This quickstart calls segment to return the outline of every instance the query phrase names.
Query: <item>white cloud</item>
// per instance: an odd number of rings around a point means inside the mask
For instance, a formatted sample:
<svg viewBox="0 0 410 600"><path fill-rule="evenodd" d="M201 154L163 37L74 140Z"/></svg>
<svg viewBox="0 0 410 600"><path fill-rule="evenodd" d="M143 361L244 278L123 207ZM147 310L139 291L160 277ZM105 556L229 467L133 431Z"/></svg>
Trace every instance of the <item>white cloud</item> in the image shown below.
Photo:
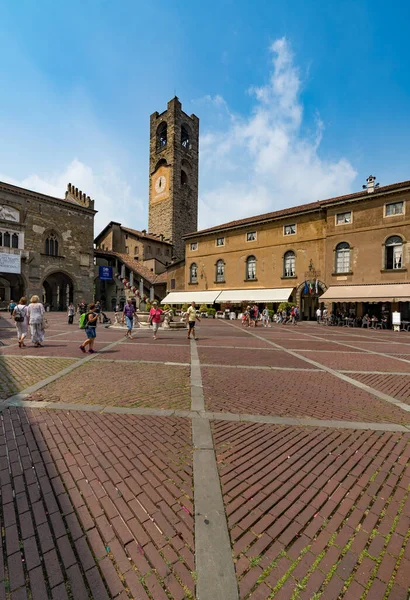
<svg viewBox="0 0 410 600"><path fill-rule="evenodd" d="M20 180L13 179L6 175L0 174L0 180L29 189L60 198L64 198L68 183L71 183L91 197L95 199L95 208L98 212L95 219L95 234L99 233L112 219L131 226L136 217L136 213L146 213L146 200L137 200L133 197L130 185L125 180L118 168L111 164L104 164L98 171L85 164L75 157L62 171L48 175L32 174Z"/></svg>
<svg viewBox="0 0 410 600"><path fill-rule="evenodd" d="M305 133L303 126L303 104L300 97L302 85L299 70L294 64L293 55L285 37L274 42L270 48L272 55L272 69L267 84L260 87L253 87L248 90L254 100L253 109L248 117L235 116L221 95L204 99L217 115L216 121L220 127L207 131L200 139L201 178L200 183L200 227L207 227L218 223L350 192L357 173L349 161L343 157L335 161L325 159L318 154L325 125L317 115L313 134ZM221 111L228 117L221 121Z"/></svg>

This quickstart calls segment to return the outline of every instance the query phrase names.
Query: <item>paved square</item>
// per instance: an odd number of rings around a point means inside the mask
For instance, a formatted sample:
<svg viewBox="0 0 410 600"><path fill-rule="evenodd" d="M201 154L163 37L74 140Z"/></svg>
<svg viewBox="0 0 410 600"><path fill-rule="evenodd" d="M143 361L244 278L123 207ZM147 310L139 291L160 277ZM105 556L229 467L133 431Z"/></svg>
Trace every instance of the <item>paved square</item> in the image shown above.
<svg viewBox="0 0 410 600"><path fill-rule="evenodd" d="M148 329L137 329L134 340L125 340L123 329L97 327L96 355L82 354L78 348L84 337L76 324L68 327L64 314L50 314L44 348L18 349L14 329L8 319L0 319L0 449L1 521L0 600L106 599L127 600L267 600L271 598L286 600L409 600L410 569L410 334L324 327L315 324L248 329L235 322L204 320L197 326L198 342L186 341L186 330L162 331L156 343Z"/></svg>

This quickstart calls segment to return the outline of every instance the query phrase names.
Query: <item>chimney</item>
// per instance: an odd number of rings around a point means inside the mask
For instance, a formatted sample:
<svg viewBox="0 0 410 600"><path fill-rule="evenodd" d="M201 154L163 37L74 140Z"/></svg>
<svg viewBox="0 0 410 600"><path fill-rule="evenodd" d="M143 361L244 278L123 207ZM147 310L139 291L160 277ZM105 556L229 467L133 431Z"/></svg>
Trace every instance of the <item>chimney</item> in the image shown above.
<svg viewBox="0 0 410 600"><path fill-rule="evenodd" d="M142 232L143 236L146 236L146 232L147 233L145 229L143 229Z"/></svg>
<svg viewBox="0 0 410 600"><path fill-rule="evenodd" d="M367 192L369 193L373 193L375 188L375 183L376 177L371 175L366 179L367 185Z"/></svg>

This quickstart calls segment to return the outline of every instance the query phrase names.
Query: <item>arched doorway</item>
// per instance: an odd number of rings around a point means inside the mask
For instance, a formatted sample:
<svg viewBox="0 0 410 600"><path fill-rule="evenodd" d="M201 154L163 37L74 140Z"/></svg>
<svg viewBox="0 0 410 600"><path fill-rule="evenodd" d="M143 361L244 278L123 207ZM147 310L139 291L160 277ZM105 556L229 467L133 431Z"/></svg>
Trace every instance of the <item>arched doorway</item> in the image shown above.
<svg viewBox="0 0 410 600"><path fill-rule="evenodd" d="M43 290L43 297L42 299L45 306L49 307L49 310L65 310L68 304L74 301L74 285L72 280L65 272L54 272L47 276L43 282L42 286Z"/></svg>
<svg viewBox="0 0 410 600"><path fill-rule="evenodd" d="M316 320L316 311L320 304L320 297L327 289L326 284L319 280L314 280L312 281L306 281L299 285L296 292L296 302L300 308L301 319L306 320Z"/></svg>
<svg viewBox="0 0 410 600"><path fill-rule="evenodd" d="M17 301L23 296L25 292L25 288L24 281L22 276L18 274L3 274L0 278L0 306L8 305L11 299Z"/></svg>

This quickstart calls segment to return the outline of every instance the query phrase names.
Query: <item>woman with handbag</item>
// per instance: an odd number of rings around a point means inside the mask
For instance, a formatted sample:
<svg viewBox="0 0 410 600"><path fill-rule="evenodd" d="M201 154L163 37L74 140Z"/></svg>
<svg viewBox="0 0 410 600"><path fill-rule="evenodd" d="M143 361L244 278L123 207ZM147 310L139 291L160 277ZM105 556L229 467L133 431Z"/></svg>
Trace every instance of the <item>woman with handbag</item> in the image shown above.
<svg viewBox="0 0 410 600"><path fill-rule="evenodd" d="M12 315L14 319L16 327L18 339L18 344L20 348L25 347L24 340L27 334L28 330L28 316L27 301L26 297L22 297L17 304L14 309Z"/></svg>
<svg viewBox="0 0 410 600"><path fill-rule="evenodd" d="M28 314L28 324L30 327L32 341L35 347L42 347L42 342L44 341L45 317L45 310L43 305L39 302L39 298L36 294L30 298L30 303L27 310Z"/></svg>

